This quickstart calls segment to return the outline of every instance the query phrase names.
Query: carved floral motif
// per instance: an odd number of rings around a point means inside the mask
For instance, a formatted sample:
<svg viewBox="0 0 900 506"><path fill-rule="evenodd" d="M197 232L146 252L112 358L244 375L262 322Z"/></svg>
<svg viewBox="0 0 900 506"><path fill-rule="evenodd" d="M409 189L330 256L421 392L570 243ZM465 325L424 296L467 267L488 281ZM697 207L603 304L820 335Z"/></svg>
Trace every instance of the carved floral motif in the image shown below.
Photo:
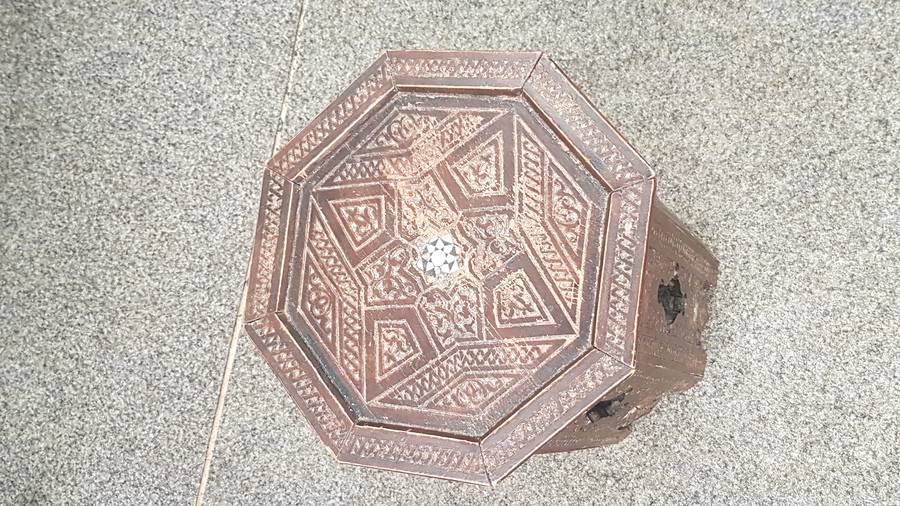
<svg viewBox="0 0 900 506"><path fill-rule="evenodd" d="M407 248L398 245L385 251L372 261L361 268L360 272L367 285L366 292L366 302L370 304L409 304L415 301L420 289L416 276L411 272L413 253Z"/></svg>
<svg viewBox="0 0 900 506"><path fill-rule="evenodd" d="M481 293L470 281L455 285L449 292L440 287L434 286L423 294L419 307L423 318L440 342L446 346L456 342L476 340L481 339L483 331L481 319L478 314L478 309L481 305Z"/></svg>

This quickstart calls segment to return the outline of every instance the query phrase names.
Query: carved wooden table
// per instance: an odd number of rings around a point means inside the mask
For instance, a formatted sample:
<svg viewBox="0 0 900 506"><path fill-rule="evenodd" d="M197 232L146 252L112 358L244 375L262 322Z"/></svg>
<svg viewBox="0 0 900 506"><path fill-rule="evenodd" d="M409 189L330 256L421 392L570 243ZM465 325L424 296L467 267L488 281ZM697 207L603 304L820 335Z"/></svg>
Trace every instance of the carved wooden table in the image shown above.
<svg viewBox="0 0 900 506"><path fill-rule="evenodd" d="M655 172L548 58L539 53L469 53L398 51L386 53L270 161L266 170L244 314L248 333L329 450L342 462L482 484L496 484L534 453L593 447L616 442L628 435L630 422L647 413L664 393L685 390L700 380L707 360L698 336L706 321L709 292L716 282L718 261L655 198Z"/></svg>

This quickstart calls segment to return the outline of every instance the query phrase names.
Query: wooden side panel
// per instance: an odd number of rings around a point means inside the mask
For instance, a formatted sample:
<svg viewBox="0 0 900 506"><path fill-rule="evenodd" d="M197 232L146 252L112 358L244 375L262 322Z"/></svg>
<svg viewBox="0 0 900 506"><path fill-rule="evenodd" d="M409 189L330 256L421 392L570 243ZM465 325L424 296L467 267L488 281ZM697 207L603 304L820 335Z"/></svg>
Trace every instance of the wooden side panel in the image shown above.
<svg viewBox="0 0 900 506"><path fill-rule="evenodd" d="M708 319L710 295L717 282L718 260L657 200L653 202L639 313L634 374L615 389L606 394L592 409L579 417L540 449L541 453L565 451L595 447L619 442L630 434L630 423L650 412L664 394L684 391L699 382L705 370L706 353L700 345L700 334Z"/></svg>

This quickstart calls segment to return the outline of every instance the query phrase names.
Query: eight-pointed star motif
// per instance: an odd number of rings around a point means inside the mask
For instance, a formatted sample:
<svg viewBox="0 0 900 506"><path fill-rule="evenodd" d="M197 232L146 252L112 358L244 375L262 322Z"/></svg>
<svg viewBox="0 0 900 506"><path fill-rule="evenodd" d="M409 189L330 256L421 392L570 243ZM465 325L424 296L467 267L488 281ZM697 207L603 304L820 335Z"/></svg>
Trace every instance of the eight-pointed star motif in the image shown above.
<svg viewBox="0 0 900 506"><path fill-rule="evenodd" d="M422 247L419 258L416 265L426 274L430 276L437 276L445 274L451 274L459 269L459 257L456 245L450 233L439 237L435 237Z"/></svg>

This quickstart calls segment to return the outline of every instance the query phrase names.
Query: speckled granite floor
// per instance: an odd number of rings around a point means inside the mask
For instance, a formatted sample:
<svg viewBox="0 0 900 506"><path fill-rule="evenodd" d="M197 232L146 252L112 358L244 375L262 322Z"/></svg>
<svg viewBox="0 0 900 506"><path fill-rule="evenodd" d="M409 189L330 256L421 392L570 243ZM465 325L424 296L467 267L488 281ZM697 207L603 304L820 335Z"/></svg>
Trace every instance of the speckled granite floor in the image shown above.
<svg viewBox="0 0 900 506"><path fill-rule="evenodd" d="M712 320L703 340L710 359L706 380L686 394L668 398L619 446L535 458L494 489L344 466L334 463L244 335L238 338L203 504L897 504L900 494L900 319L896 307L900 269L900 4L893 2L726 2L360 1L161 3L102 0L68 2L0 2L0 453L0 504L190 504L197 498L249 248L262 164L386 48L543 50L550 54L660 173L660 196L714 251L723 264Z"/></svg>

